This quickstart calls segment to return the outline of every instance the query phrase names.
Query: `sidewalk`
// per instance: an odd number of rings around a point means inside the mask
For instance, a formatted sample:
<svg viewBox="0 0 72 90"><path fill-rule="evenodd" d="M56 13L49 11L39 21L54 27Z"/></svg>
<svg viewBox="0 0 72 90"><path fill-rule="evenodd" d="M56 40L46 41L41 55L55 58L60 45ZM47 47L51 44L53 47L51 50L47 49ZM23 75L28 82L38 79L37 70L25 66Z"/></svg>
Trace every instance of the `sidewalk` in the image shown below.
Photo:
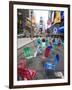
<svg viewBox="0 0 72 90"><path fill-rule="evenodd" d="M36 39L37 38L30 39L32 38L18 38L17 41L17 49L18 49L29 43L30 43Z"/></svg>

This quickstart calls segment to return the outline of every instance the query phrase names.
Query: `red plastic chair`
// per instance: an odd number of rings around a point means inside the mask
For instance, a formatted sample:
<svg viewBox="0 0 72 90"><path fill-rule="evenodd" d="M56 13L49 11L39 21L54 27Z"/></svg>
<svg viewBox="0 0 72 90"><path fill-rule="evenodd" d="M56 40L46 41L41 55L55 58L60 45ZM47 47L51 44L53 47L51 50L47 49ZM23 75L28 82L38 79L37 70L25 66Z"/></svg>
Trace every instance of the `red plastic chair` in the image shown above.
<svg viewBox="0 0 72 90"><path fill-rule="evenodd" d="M44 52L42 56L41 57L41 61L43 62L47 60L47 59L50 54L50 49L47 47Z"/></svg>
<svg viewBox="0 0 72 90"><path fill-rule="evenodd" d="M62 47L61 43L58 43L58 48L61 48Z"/></svg>
<svg viewBox="0 0 72 90"><path fill-rule="evenodd" d="M27 64L27 60L22 58L23 59L19 59L17 65L18 67L25 68Z"/></svg>
<svg viewBox="0 0 72 90"><path fill-rule="evenodd" d="M44 56L47 57L50 55L50 49L47 47L45 50Z"/></svg>
<svg viewBox="0 0 72 90"><path fill-rule="evenodd" d="M18 73L17 71L18 75L19 76L23 79L21 80L31 80L36 76L36 72L37 71L26 68L20 68L18 67L17 69Z"/></svg>
<svg viewBox="0 0 72 90"><path fill-rule="evenodd" d="M21 77L23 81L24 80L32 80L36 75L36 71L28 68L26 68L27 61L24 59L20 59L18 62L17 69L17 73L18 77Z"/></svg>

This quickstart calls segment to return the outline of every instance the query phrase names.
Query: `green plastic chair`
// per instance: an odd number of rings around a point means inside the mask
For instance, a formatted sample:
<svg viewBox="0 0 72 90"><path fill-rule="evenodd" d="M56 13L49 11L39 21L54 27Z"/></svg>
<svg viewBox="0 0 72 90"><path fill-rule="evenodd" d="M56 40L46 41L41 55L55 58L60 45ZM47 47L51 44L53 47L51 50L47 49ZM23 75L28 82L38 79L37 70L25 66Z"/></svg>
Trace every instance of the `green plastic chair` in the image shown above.
<svg viewBox="0 0 72 90"><path fill-rule="evenodd" d="M44 42L43 41L41 46L43 50L46 48L46 43Z"/></svg>
<svg viewBox="0 0 72 90"><path fill-rule="evenodd" d="M64 41L63 39L62 43L63 49L64 47Z"/></svg>
<svg viewBox="0 0 72 90"><path fill-rule="evenodd" d="M39 36L37 39L37 43L41 45L42 43L41 38Z"/></svg>
<svg viewBox="0 0 72 90"><path fill-rule="evenodd" d="M46 46L48 46L48 37L46 37Z"/></svg>
<svg viewBox="0 0 72 90"><path fill-rule="evenodd" d="M55 45L54 43L53 50L56 51L58 47L56 44Z"/></svg>
<svg viewBox="0 0 72 90"><path fill-rule="evenodd" d="M30 59L34 57L34 55L32 55L32 49L31 51L30 47L25 47L27 48L23 48L23 52L24 56L26 59Z"/></svg>

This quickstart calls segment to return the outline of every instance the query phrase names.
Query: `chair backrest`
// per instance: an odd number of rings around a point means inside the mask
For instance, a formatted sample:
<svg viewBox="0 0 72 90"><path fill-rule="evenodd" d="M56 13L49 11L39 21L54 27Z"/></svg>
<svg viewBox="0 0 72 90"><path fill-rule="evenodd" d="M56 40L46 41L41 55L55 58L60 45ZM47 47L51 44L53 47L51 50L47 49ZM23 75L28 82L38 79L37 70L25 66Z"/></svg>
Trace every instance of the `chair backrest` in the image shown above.
<svg viewBox="0 0 72 90"><path fill-rule="evenodd" d="M47 47L50 49L52 49L52 45L51 45Z"/></svg>
<svg viewBox="0 0 72 90"><path fill-rule="evenodd" d="M50 49L47 47L45 50L44 56L47 57L48 57L50 53Z"/></svg>
<svg viewBox="0 0 72 90"><path fill-rule="evenodd" d="M25 57L27 57L31 55L30 52L30 48L28 47L24 48L23 47L23 52Z"/></svg>
<svg viewBox="0 0 72 90"><path fill-rule="evenodd" d="M42 44L42 42L40 38L37 38L37 42L38 44Z"/></svg>
<svg viewBox="0 0 72 90"><path fill-rule="evenodd" d="M41 47L42 45L42 49L45 49L46 47L46 43L44 42L43 41Z"/></svg>
<svg viewBox="0 0 72 90"><path fill-rule="evenodd" d="M21 68L25 68L25 67L27 63L26 59L19 59L17 65L17 67Z"/></svg>

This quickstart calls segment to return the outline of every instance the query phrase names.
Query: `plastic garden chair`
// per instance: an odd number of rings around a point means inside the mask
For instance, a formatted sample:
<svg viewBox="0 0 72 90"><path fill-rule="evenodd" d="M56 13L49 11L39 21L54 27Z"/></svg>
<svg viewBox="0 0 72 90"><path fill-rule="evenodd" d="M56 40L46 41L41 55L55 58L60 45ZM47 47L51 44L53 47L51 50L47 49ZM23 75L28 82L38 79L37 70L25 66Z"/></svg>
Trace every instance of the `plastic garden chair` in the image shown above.
<svg viewBox="0 0 72 90"><path fill-rule="evenodd" d="M48 47L45 49L44 56L47 57L50 55L50 49Z"/></svg>
<svg viewBox="0 0 72 90"><path fill-rule="evenodd" d="M54 59L54 62L52 63L48 61L44 63L44 69L47 70L55 70L56 69L56 65L57 65L60 59L59 60L59 55L57 53Z"/></svg>
<svg viewBox="0 0 72 90"><path fill-rule="evenodd" d="M50 54L50 49L47 47L44 51L42 56L41 57L41 61L44 62L46 61Z"/></svg>
<svg viewBox="0 0 72 90"><path fill-rule="evenodd" d="M46 43L44 42L43 41L41 46L43 50L46 48Z"/></svg>
<svg viewBox="0 0 72 90"><path fill-rule="evenodd" d="M64 49L64 39L62 42L62 46Z"/></svg>
<svg viewBox="0 0 72 90"><path fill-rule="evenodd" d="M22 58L18 60L17 66L21 68L25 68L27 64L27 60L23 58Z"/></svg>
<svg viewBox="0 0 72 90"><path fill-rule="evenodd" d="M58 47L59 49L63 46L62 45L61 43L58 43Z"/></svg>
<svg viewBox="0 0 72 90"><path fill-rule="evenodd" d="M51 50L52 49L52 45L48 46L49 49Z"/></svg>
<svg viewBox="0 0 72 90"><path fill-rule="evenodd" d="M55 51L53 47L53 45L48 46L49 50L50 48L51 53L54 53Z"/></svg>
<svg viewBox="0 0 72 90"><path fill-rule="evenodd" d="M37 47L37 46L42 44L41 38L39 36L34 42L35 46Z"/></svg>
<svg viewBox="0 0 72 90"><path fill-rule="evenodd" d="M17 69L17 74L19 81L20 79L23 80L31 80L35 78L36 74L36 70L27 68L25 68L18 66Z"/></svg>
<svg viewBox="0 0 72 90"><path fill-rule="evenodd" d="M32 51L30 47L25 47L27 48L23 48L23 52L24 56L26 59L30 59L34 57L34 54L33 56Z"/></svg>
<svg viewBox="0 0 72 90"><path fill-rule="evenodd" d="M40 37L37 38L37 42L40 46L42 43L42 41Z"/></svg>
<svg viewBox="0 0 72 90"><path fill-rule="evenodd" d="M57 50L58 46L57 44L54 44L53 47L54 50Z"/></svg>
<svg viewBox="0 0 72 90"><path fill-rule="evenodd" d="M46 37L46 46L48 46L48 37Z"/></svg>

